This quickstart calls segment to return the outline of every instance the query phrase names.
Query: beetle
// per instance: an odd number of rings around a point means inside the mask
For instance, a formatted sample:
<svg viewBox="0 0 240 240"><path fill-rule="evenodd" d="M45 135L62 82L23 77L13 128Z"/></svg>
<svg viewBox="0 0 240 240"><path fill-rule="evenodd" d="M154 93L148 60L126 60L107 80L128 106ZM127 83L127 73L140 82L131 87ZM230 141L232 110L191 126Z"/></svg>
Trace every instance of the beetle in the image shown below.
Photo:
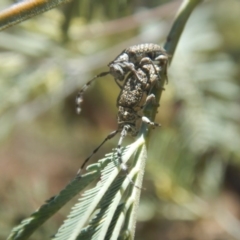
<svg viewBox="0 0 240 240"><path fill-rule="evenodd" d="M120 133L120 136L116 150L119 162L121 165L122 170L127 171L127 166L122 162L121 153L121 148L123 140L127 135L134 137L138 134L142 123L144 122L153 127L157 127L161 125L160 124L153 122L147 117L143 113L143 109L147 104L151 103L155 105L159 105L155 101L155 96L150 92L154 86L158 86L159 81L161 81L159 74L160 71L165 69L158 66L153 66L150 62L137 69L138 78L134 73L129 73L117 99L118 115L117 114L118 127L116 130L107 135L107 136L99 146L93 150L92 154L84 161L78 173L83 169L85 165L89 160L101 147L105 142L111 139L119 133Z"/></svg>

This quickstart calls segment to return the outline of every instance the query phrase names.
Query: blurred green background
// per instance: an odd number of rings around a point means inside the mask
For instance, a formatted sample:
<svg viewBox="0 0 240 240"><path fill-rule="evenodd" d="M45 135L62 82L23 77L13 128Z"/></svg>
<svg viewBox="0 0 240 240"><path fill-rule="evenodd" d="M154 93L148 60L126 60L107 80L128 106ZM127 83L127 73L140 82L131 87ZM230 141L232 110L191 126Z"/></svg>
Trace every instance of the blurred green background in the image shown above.
<svg viewBox="0 0 240 240"><path fill-rule="evenodd" d="M100 79L86 92L81 115L77 116L75 112L75 95L82 85L96 74L108 69L107 64L115 58L124 48L138 43L153 42L162 45L170 29L175 15L182 1L158 1L154 0L116 1L75 1L35 17L0 33L0 239L5 239L12 227L18 224L53 195L57 194L75 175L82 162L110 131L116 129L116 100L119 90L111 76ZM240 0L213 0L204 2L193 13L186 26L169 69L169 82L163 95L156 121L162 124L162 128L152 131L149 147L149 154L143 187L147 189L142 192L136 236L140 240L219 240L240 239L240 62ZM36 232L30 239L48 239L60 225L71 207L70 203ZM92 160L92 163L116 146L118 136L103 146ZM9 0L1 0L0 10L9 6L14 2ZM134 139L128 138L123 144L131 143Z"/></svg>

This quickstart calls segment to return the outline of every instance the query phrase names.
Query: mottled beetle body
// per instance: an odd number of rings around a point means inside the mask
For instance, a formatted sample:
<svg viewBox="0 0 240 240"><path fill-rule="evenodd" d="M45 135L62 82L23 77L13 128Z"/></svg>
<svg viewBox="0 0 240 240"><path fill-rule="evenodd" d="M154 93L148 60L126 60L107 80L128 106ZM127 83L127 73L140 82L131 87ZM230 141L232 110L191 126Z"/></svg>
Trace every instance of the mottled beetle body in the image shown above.
<svg viewBox="0 0 240 240"><path fill-rule="evenodd" d="M122 143L124 138L128 135L135 137L138 133L140 129L142 122L145 122L153 127L160 126L158 123L153 122L145 116L143 114L143 108L149 103L156 104L154 94L151 94L151 91L154 86L158 86L160 79L159 72L166 69L161 67L155 65L155 67L151 63L143 65L136 70L138 75L138 77L132 72L127 76L126 80L123 85L120 93L117 99L118 114L117 116L118 124L118 128L114 131L109 134L104 140L92 153L84 162L80 169L82 169L88 161L99 149L106 141L114 137L117 133L121 134L117 147L117 153L119 161L121 164L121 168L125 171L127 171L127 166L122 163L121 153L121 149Z"/></svg>
<svg viewBox="0 0 240 240"><path fill-rule="evenodd" d="M157 84L160 79L158 73L161 68L157 66L154 66L154 67L150 64L146 64L139 68L138 67L137 73L140 79L140 80L132 73L130 73L123 85L119 95L117 99L117 107L121 106L126 107L132 108L135 110L133 111L138 111L140 107L142 107L146 100L146 98L150 91L154 86L156 84Z"/></svg>
<svg viewBox="0 0 240 240"><path fill-rule="evenodd" d="M140 44L129 47L122 51L122 53L117 56L113 61L108 64L109 68L109 72L103 72L99 74L89 81L83 87L79 92L76 98L76 108L78 115L81 111L80 103L81 104L83 98L83 94L89 86L95 79L111 74L114 78L118 86L122 88L123 84L122 83L128 73L131 72L136 76L139 81L141 81L141 77L138 73L137 69L147 64L151 64L155 70L155 73L157 73L156 66L164 66L167 64L168 56L165 50L156 44L150 43L146 43L144 44Z"/></svg>
<svg viewBox="0 0 240 240"><path fill-rule="evenodd" d="M152 64L145 64L142 68L138 68L137 73L141 80L140 82L134 73L130 73L125 82L119 95L117 100L118 114L118 128L123 129L125 125L129 125L128 133L132 136L136 136L140 128L142 121L146 122L151 125L156 126L159 125L150 121L147 117L143 116L142 112L144 107L150 102L156 104L154 95L149 93L152 89L159 81L159 76L158 71L159 73L160 68L156 66L154 68Z"/></svg>

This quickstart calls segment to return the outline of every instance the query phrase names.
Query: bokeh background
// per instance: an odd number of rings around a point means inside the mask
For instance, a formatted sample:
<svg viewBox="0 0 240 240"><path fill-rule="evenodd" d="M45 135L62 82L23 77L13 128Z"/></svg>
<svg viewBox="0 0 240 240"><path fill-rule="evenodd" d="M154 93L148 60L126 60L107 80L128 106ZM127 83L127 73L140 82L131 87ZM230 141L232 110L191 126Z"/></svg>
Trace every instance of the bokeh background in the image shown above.
<svg viewBox="0 0 240 240"><path fill-rule="evenodd" d="M110 131L116 129L116 100L119 90L110 75L100 79L88 89L85 95L81 116L75 114L75 95L82 85L96 74L107 69L107 64L111 61L126 47L143 42L153 42L162 45L170 29L175 15L182 1L139 0L125 1L75 1L57 8L8 29L0 33L0 239L5 239L12 227L18 224L53 195L57 194L75 175L82 162ZM162 128L152 131L149 147L149 154L143 187L147 189L142 192L136 236L137 240L225 240L240 239L240 66L240 0L213 0L202 3L192 14L185 28L169 70L169 82L162 97L156 121L162 124ZM56 232L74 202L73 201L41 227L30 239L47 239ZM117 145L118 138L106 143L91 161L94 162ZM0 4L0 10L10 6L14 1L2 0ZM125 144L131 143L133 139L127 138Z"/></svg>

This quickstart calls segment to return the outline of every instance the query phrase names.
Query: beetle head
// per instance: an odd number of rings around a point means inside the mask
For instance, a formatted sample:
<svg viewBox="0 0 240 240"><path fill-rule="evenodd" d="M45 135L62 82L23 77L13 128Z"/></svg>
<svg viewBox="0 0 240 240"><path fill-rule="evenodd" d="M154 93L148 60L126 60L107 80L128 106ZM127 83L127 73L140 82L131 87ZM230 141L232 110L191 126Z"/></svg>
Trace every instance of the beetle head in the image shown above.
<svg viewBox="0 0 240 240"><path fill-rule="evenodd" d="M109 66L111 75L113 75L113 76L116 80L123 81L125 76L128 71L126 68L126 63L128 63L129 59L128 55L125 53L121 53L114 61L110 62Z"/></svg>
<svg viewBox="0 0 240 240"><path fill-rule="evenodd" d="M126 72L123 67L121 63L113 63L109 65L110 69L110 72L111 74L116 80L123 81L125 76Z"/></svg>

